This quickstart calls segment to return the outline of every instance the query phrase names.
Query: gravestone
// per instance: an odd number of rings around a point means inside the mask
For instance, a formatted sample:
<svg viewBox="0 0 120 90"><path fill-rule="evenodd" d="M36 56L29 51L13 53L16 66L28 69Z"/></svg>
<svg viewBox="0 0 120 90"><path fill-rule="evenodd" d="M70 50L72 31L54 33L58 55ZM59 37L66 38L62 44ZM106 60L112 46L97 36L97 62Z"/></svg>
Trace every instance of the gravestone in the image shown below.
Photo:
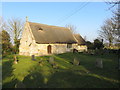
<svg viewBox="0 0 120 90"><path fill-rule="evenodd" d="M52 64L54 63L54 57L50 57L49 59L49 63Z"/></svg>
<svg viewBox="0 0 120 90"><path fill-rule="evenodd" d="M103 68L103 63L102 59L98 58L97 57L95 64L95 66L99 68Z"/></svg>
<svg viewBox="0 0 120 90"><path fill-rule="evenodd" d="M31 60L35 61L36 59L35 60L35 55L32 55L32 56Z"/></svg>
<svg viewBox="0 0 120 90"><path fill-rule="evenodd" d="M75 57L73 61L74 66L75 65L79 65L80 64L78 59Z"/></svg>
<svg viewBox="0 0 120 90"><path fill-rule="evenodd" d="M14 59L14 64L17 64L19 60L17 58L15 54Z"/></svg>
<svg viewBox="0 0 120 90"><path fill-rule="evenodd" d="M55 57L51 57L49 58L49 62L55 70L56 69L58 68L58 65L55 63L54 58Z"/></svg>
<svg viewBox="0 0 120 90"><path fill-rule="evenodd" d="M19 62L15 61L14 60L14 64L17 64Z"/></svg>

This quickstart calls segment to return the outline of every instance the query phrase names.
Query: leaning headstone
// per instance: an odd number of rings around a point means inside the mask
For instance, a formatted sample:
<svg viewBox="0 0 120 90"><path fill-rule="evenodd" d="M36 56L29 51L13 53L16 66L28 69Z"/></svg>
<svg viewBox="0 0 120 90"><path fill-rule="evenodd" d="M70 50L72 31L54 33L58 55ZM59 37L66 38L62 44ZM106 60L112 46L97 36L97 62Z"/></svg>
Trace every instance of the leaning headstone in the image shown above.
<svg viewBox="0 0 120 90"><path fill-rule="evenodd" d="M17 58L15 54L14 59L14 64L17 64L19 60Z"/></svg>
<svg viewBox="0 0 120 90"><path fill-rule="evenodd" d="M99 68L103 68L103 63L102 59L98 58L97 57L95 64L95 66Z"/></svg>
<svg viewBox="0 0 120 90"><path fill-rule="evenodd" d="M49 63L52 64L54 63L54 57L50 57L49 59Z"/></svg>
<svg viewBox="0 0 120 90"><path fill-rule="evenodd" d="M35 54L34 56L33 54L31 60L37 60L35 58Z"/></svg>
<svg viewBox="0 0 120 90"><path fill-rule="evenodd" d="M75 65L79 65L80 64L78 59L76 58L74 58L73 63Z"/></svg>

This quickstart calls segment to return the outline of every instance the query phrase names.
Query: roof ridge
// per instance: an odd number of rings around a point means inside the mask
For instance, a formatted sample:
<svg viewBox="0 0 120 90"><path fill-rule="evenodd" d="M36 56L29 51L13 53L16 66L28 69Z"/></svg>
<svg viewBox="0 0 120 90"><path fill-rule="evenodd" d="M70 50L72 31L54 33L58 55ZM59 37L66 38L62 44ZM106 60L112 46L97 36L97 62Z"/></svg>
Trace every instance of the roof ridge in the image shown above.
<svg viewBox="0 0 120 90"><path fill-rule="evenodd" d="M51 27L60 28L68 29L69 30L68 28L64 27L57 26L45 24L33 22L28 21L28 23L30 23L42 25Z"/></svg>

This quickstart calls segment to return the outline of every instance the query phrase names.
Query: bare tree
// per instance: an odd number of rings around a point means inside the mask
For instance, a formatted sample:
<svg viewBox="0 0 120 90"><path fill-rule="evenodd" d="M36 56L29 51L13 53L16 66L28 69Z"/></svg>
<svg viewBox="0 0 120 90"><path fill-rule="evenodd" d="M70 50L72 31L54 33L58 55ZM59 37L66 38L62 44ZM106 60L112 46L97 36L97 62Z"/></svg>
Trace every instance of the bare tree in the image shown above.
<svg viewBox="0 0 120 90"><path fill-rule="evenodd" d="M76 33L76 27L75 26L71 24L67 24L65 27L69 29L73 34Z"/></svg>
<svg viewBox="0 0 120 90"><path fill-rule="evenodd" d="M99 36L103 39L109 42L109 46L112 46L114 39L114 25L111 19L107 19L104 23L102 27L101 25L101 30L99 30Z"/></svg>
<svg viewBox="0 0 120 90"><path fill-rule="evenodd" d="M4 20L3 21L3 17L0 16L0 31L5 30L6 26L6 24Z"/></svg>
<svg viewBox="0 0 120 90"><path fill-rule="evenodd" d="M13 41L15 49L15 53L18 52L19 48L18 50L19 46L19 42L22 34L24 23L21 19L17 18L11 18L13 19L9 19L8 22L8 29L11 34L11 37L13 38L11 38Z"/></svg>
<svg viewBox="0 0 120 90"><path fill-rule="evenodd" d="M0 38L0 43L2 43L2 30L5 30L6 28L6 24L2 17L0 15L0 35L1 33Z"/></svg>
<svg viewBox="0 0 120 90"><path fill-rule="evenodd" d="M0 17L0 31L2 31L3 21L2 22L2 17Z"/></svg>
<svg viewBox="0 0 120 90"><path fill-rule="evenodd" d="M114 25L113 29L114 27L114 37L116 42L120 42L120 9L118 7L118 10L114 11L113 14L114 14L112 18L111 18Z"/></svg>
<svg viewBox="0 0 120 90"><path fill-rule="evenodd" d="M120 0L114 0L110 1L112 0L108 0L104 2L106 2L106 3L110 5L110 6L109 10L114 7L118 5L119 8Z"/></svg>
<svg viewBox="0 0 120 90"><path fill-rule="evenodd" d="M0 17L0 47L1 49L2 37L2 25L3 27L2 17Z"/></svg>
<svg viewBox="0 0 120 90"><path fill-rule="evenodd" d="M24 23L23 22L21 19L15 18L11 18L13 19L9 19L8 22L8 29L11 33L14 41L14 45L18 39L20 39L23 28Z"/></svg>
<svg viewBox="0 0 120 90"><path fill-rule="evenodd" d="M87 40L87 36L84 36L83 38L86 42Z"/></svg>

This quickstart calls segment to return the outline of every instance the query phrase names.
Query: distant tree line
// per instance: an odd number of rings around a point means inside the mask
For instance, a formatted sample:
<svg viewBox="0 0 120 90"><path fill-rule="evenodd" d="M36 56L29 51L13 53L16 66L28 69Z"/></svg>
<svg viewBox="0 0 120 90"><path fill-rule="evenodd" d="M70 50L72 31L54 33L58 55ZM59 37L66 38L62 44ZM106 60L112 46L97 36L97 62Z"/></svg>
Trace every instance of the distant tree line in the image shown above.
<svg viewBox="0 0 120 90"><path fill-rule="evenodd" d="M96 50L97 49L103 49L104 47L103 41L98 40L100 39L95 39L93 43L89 41L86 41L86 46L87 44L88 49Z"/></svg>
<svg viewBox="0 0 120 90"><path fill-rule="evenodd" d="M99 29L98 32L99 36L97 37L100 39L95 39L93 43L89 41L86 41L86 44L88 48L88 51L92 50L92 52L93 50L95 54L96 51L99 51L100 54L101 52L104 53L104 52L111 53L109 52L113 53L118 54L118 53L120 50L120 8L118 8L114 11L113 12L113 16L110 18L106 19L101 27L100 31ZM114 4L117 5L119 3L120 3L120 2L118 2Z"/></svg>

